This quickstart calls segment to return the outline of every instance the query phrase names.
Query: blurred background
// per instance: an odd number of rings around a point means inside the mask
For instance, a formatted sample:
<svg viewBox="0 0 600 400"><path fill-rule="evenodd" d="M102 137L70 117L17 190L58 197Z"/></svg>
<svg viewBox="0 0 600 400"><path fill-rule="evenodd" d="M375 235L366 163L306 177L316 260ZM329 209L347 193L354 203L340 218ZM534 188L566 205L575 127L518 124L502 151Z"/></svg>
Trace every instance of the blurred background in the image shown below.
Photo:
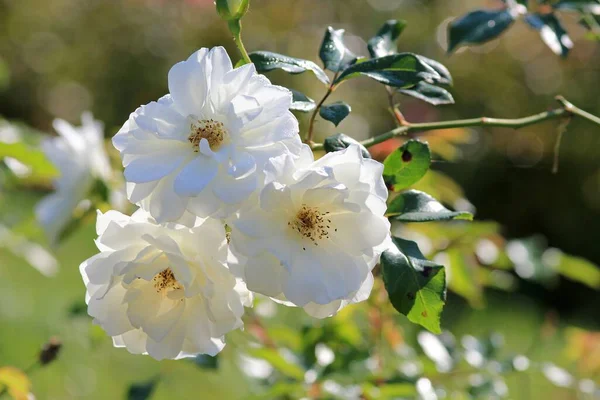
<svg viewBox="0 0 600 400"><path fill-rule="evenodd" d="M377 376L377 361L399 374L397 385L423 377L445 389L426 398L456 398L463 388L475 398L479 380L494 376L487 359L484 373L469 361L452 373L444 365L445 352L423 356L422 344L432 340L446 349L468 353L476 337L496 350L481 355L511 360L514 369L521 365L513 355L521 355L540 367L506 377L479 398L550 399L591 399L600 375L600 298L596 283L575 277L556 273L547 267L558 250L575 257L570 261L600 263L600 128L577 118L569 124L560 148L558 174L551 173L558 122L552 121L518 130L500 128L458 129L415 136L430 141L437 160L420 186L452 208L474 210L477 222L395 227L404 235L418 241L424 254L451 263L451 275L464 266L469 284L452 281L442 324L448 331L443 341L422 334L402 316L386 312L378 296L328 321L312 321L301 312L259 301L254 314L263 321L249 319L246 332L233 334L215 369L212 361L159 362L112 348L110 340L86 315L78 263L95 253L93 219L76 227L57 247L49 248L33 225L33 206L50 188L46 185L19 186L3 175L0 191L0 357L0 364L26 368L35 358L40 346L52 336L59 336L64 345L58 361L32 374L33 391L38 399L118 399L152 390L152 399L275 398L415 398L416 393L359 395L348 390ZM224 22L218 19L212 0L0 0L0 118L50 134L54 117L78 124L81 113L87 109L105 123L107 139L113 136L133 110L166 93L168 69L200 47L225 46L235 63L239 57ZM357 54L367 55L366 42L390 17L409 22L399 41L400 50L418 53L443 62L453 74L455 105L435 107L405 96L399 105L408 121L421 122L485 116L517 118L555 107L554 96L560 94L579 107L600 115L600 45L586 37L586 31L572 14L560 14L575 45L566 60L555 55L541 41L538 33L519 20L498 40L448 56L445 51L447 22L473 9L501 7L502 2L490 0L253 0L244 21L244 41L248 51L268 50L316 61L325 27L346 28L346 45ZM340 131L360 140L393 128L384 87L372 80L357 79L342 86L330 99L348 101L353 111L338 127L317 119L316 132L320 139ZM301 91L314 99L321 99L325 89L311 74L291 75L278 71L268 74L272 82ZM283 352L280 360L251 357L249 343L266 332ZM14 232L44 246L25 253L16 251ZM372 153L380 159L402 142L379 144ZM307 360L321 366L317 390L312 375L306 376ZM373 343L398 350L373 360ZM298 115L304 133L309 115ZM333 349L335 361L317 360L331 355L325 349Z"/></svg>

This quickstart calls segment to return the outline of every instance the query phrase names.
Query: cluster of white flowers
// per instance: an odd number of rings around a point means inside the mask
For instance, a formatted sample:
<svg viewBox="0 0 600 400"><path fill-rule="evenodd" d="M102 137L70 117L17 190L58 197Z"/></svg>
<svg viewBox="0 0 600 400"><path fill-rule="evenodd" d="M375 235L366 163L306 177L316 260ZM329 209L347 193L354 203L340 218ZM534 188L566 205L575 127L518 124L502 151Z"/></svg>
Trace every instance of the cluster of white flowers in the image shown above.
<svg viewBox="0 0 600 400"><path fill-rule="evenodd" d="M87 288L88 313L112 336L115 346L125 347L132 353L148 354L157 359L179 358L202 353L214 355L222 349L226 332L242 326L243 307L251 305L251 292L261 293L284 305L301 307L318 319L333 315L346 305L367 299L374 283L371 271L390 242L389 223L384 216L387 196L380 163L363 158L357 145L314 160L310 148L300 142L297 120L289 110L293 97L287 89L273 85L250 64L234 69L223 47L198 50L190 58L173 66L168 75L169 94L136 110L112 140L122 159L129 200L140 207L131 217L115 211L97 215L98 253L79 266Z"/></svg>

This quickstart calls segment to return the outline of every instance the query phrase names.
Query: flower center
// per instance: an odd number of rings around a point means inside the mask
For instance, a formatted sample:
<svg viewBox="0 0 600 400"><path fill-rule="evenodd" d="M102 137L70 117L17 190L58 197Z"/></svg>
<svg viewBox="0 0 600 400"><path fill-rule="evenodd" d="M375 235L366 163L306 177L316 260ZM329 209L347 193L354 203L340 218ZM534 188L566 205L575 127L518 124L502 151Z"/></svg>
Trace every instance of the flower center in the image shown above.
<svg viewBox="0 0 600 400"><path fill-rule="evenodd" d="M199 152L199 144L203 138L207 140L212 151L218 150L221 145L225 140L228 135L227 131L224 127L223 123L212 119L201 120L191 123L191 133L188 138L188 140L192 145L195 152Z"/></svg>
<svg viewBox="0 0 600 400"><path fill-rule="evenodd" d="M325 238L329 238L329 231L331 228L331 220L326 217L329 212L321 212L317 207L309 207L303 204L296 214L294 219L287 224L304 237L311 240L314 244L318 246L317 240Z"/></svg>
<svg viewBox="0 0 600 400"><path fill-rule="evenodd" d="M165 292L171 290L169 289L176 290L183 288L176 279L171 269L167 268L154 276L152 280L157 293Z"/></svg>

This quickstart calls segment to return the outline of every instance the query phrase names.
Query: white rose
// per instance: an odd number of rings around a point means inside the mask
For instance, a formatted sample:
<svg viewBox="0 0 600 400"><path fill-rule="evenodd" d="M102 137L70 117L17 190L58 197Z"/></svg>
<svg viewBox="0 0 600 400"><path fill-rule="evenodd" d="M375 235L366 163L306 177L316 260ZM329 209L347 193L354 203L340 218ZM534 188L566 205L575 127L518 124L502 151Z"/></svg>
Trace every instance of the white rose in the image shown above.
<svg viewBox="0 0 600 400"><path fill-rule="evenodd" d="M224 334L242 326L244 289L228 269L225 263L228 253L224 226L215 219L197 220L192 228L177 223L158 225L146 211L140 209L130 217L115 211L98 214L97 227L98 238L96 242L100 253L81 263L80 271L87 288L86 299L89 315L112 337L115 347L125 347L133 354L148 354L156 359L187 357L202 353L215 355L225 346Z"/></svg>
<svg viewBox="0 0 600 400"><path fill-rule="evenodd" d="M187 208L193 215L224 217L237 209L241 203L257 189L262 180L262 171L269 158L289 152L298 154L301 144L298 134L298 122L288 109L292 100L291 92L284 88L272 85L267 78L256 73L254 65L250 64L234 69L226 52L221 46L208 51L205 47L171 68L168 78L170 94L135 111L113 139L114 146L120 151L128 184L128 198L145 209L159 222L178 220Z"/></svg>
<svg viewBox="0 0 600 400"><path fill-rule="evenodd" d="M264 294L284 304L302 307L311 315L321 318L332 315L347 304L365 300L369 295L373 284L372 269L378 261L381 253L390 245L390 225L385 216L387 191L382 178L382 165L375 161L362 158L359 147L354 145L342 151L331 153L314 162L310 151L306 146L296 162L289 156L274 157L266 169L266 184L255 205L247 204L232 222L230 267L245 280L249 290Z"/></svg>
<svg viewBox="0 0 600 400"><path fill-rule="evenodd" d="M58 236L71 220L74 209L87 195L93 184L95 178L106 181L110 179L111 169L104 145L103 125L100 121L94 120L91 113L87 112L82 115L82 123L81 127L75 127L61 119L54 120L53 126L59 136L42 141L42 150L48 158L59 170L59 176L54 183L56 191L42 199L35 207L36 217L52 243L56 242Z"/></svg>

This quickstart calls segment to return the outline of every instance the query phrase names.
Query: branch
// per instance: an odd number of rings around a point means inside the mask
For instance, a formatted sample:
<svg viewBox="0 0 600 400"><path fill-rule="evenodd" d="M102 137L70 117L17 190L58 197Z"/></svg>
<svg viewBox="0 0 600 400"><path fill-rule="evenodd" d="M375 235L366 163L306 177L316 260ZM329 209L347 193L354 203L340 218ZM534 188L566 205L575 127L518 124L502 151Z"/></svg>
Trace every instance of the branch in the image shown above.
<svg viewBox="0 0 600 400"><path fill-rule="evenodd" d="M319 102L315 108L310 118L307 136L305 142L312 148L315 146L321 145L313 142L312 139L314 131L314 124L317 114L324 103L328 97L332 94L336 87L334 83L337 77L338 73L336 73L333 78L330 85L327 90L324 96Z"/></svg>
<svg viewBox="0 0 600 400"><path fill-rule="evenodd" d="M552 110L521 118L513 119L506 119L483 117L468 119L448 121L424 123L413 123L405 122L405 125L399 127L384 133L359 142L366 147L369 147L380 143L392 138L404 135L410 132L417 131L424 131L476 126L503 127L518 129L527 126L536 124L544 121L574 116L578 116L596 124L600 126L600 118L589 113L573 105L561 96L557 96L556 100L560 103L562 107ZM322 150L324 145L315 143L312 147L313 150Z"/></svg>

